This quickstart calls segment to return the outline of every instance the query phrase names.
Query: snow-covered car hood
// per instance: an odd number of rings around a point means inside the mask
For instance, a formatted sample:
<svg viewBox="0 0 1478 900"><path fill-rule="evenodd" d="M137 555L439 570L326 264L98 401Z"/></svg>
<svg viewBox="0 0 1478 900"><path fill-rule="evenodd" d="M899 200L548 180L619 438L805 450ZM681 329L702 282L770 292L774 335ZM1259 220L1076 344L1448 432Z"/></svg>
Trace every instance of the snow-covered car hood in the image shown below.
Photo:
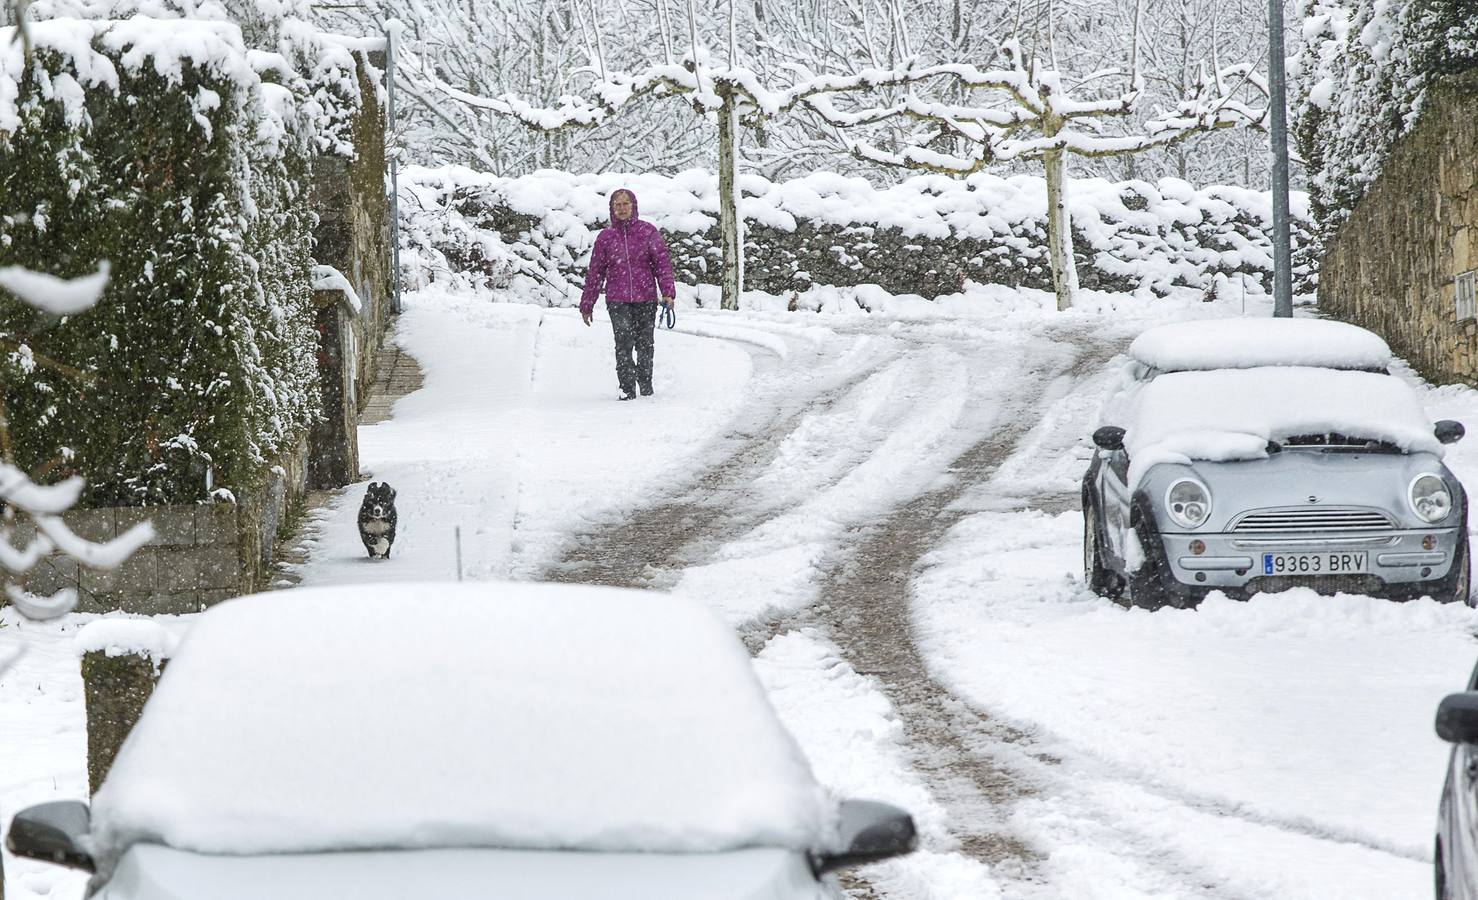
<svg viewBox="0 0 1478 900"><path fill-rule="evenodd" d="M679 853L716 852L752 847L829 848L835 840L837 810L768 700L734 631L703 605L681 597L597 587L483 582L474 584L394 584L312 588L238 598L209 609L194 622L92 802L92 830L100 872L133 843L152 843L200 853L254 855L399 848L492 847Z"/></svg>
<svg viewBox="0 0 1478 900"><path fill-rule="evenodd" d="M1178 479L1192 474L1209 487L1212 497L1210 515L1204 524L1192 530L1199 532L1222 532L1231 530L1234 522L1248 511L1293 508L1306 510L1348 508L1384 511L1397 528L1451 527L1461 522L1461 507L1455 503L1450 522L1428 523L1416 518L1407 501L1410 482L1420 474L1431 473L1445 478L1456 492L1461 488L1440 460L1430 454L1372 453L1311 450L1286 450L1258 460L1226 462L1198 461L1190 465L1167 465L1147 474L1140 484L1158 506L1165 490ZM1164 533L1181 531L1166 518L1158 524Z"/></svg>
<svg viewBox="0 0 1478 900"><path fill-rule="evenodd" d="M716 853L666 854L450 849L251 856L203 855L152 844L136 844L125 853L109 881L92 900L320 900L339 896L359 900L485 900L490 897L523 900L570 900L577 897L625 900L813 900L833 896L813 878L803 854L778 848L758 848Z"/></svg>
<svg viewBox="0 0 1478 900"><path fill-rule="evenodd" d="M1125 445L1131 461L1130 484L1135 486L1147 471L1157 464L1259 459L1267 456L1267 443L1301 435L1334 433L1390 443L1406 452L1428 452L1440 458L1444 449L1433 433L1433 425L1409 385L1394 376L1367 372L1303 367L1266 367L1246 369L1182 372L1161 375L1142 388L1135 397L1125 429Z"/></svg>

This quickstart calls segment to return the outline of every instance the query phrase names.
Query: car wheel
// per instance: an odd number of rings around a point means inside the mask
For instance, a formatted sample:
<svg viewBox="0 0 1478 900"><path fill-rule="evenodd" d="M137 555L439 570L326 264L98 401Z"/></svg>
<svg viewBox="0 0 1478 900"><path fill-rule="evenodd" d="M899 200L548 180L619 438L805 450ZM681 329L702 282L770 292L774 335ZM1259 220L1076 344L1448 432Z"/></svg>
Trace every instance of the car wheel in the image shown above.
<svg viewBox="0 0 1478 900"><path fill-rule="evenodd" d="M1094 594L1117 600L1123 591L1119 577L1105 566L1101 539L1097 525L1097 509L1091 502L1085 502L1083 508L1084 529L1083 542L1084 583Z"/></svg>
<svg viewBox="0 0 1478 900"><path fill-rule="evenodd" d="M1128 572L1127 577L1129 594L1131 605L1153 611L1172 604L1175 598L1164 586L1157 557L1153 551L1158 538L1141 516L1136 515L1133 522L1134 534L1140 545L1142 559L1138 568Z"/></svg>
<svg viewBox="0 0 1478 900"><path fill-rule="evenodd" d="M1452 900L1448 889L1442 844L1439 838L1435 845L1434 874L1434 893L1436 900Z"/></svg>
<svg viewBox="0 0 1478 900"><path fill-rule="evenodd" d="M1458 571L1453 593L1453 599L1471 606L1475 605L1472 595L1471 576L1470 543L1469 538L1465 534L1459 546L1458 557L1454 564Z"/></svg>
<svg viewBox="0 0 1478 900"><path fill-rule="evenodd" d="M1395 599L1407 600L1428 596L1442 603L1461 602L1471 606L1477 605L1472 595L1470 550L1469 539L1465 536L1456 547L1453 564L1446 575L1436 580L1409 584L1404 593L1392 593Z"/></svg>

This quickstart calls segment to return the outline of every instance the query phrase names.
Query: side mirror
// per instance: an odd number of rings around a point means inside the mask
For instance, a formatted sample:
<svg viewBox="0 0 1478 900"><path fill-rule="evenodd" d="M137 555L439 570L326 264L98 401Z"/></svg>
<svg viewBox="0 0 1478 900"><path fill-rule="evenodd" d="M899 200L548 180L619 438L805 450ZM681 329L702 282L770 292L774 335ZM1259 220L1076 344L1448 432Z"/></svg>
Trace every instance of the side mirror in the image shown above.
<svg viewBox="0 0 1478 900"><path fill-rule="evenodd" d="M92 872L95 866L92 856L83 846L90 829L90 813L87 805L79 801L56 801L30 807L17 814L12 821L7 837L8 849L16 856L40 860Z"/></svg>
<svg viewBox="0 0 1478 900"><path fill-rule="evenodd" d="M1093 434L1092 438L1095 445L1101 449L1108 451L1118 451L1123 449L1123 441L1125 434L1125 429L1115 426L1104 426L1097 429Z"/></svg>
<svg viewBox="0 0 1478 900"><path fill-rule="evenodd" d="M1441 701L1437 713L1435 725L1437 735L1443 740L1451 743L1468 744L1478 744L1478 692L1467 692L1448 695Z"/></svg>
<svg viewBox="0 0 1478 900"><path fill-rule="evenodd" d="M1452 444L1462 439L1465 435L1465 427L1461 422L1450 420L1442 420L1435 423L1434 434L1441 444Z"/></svg>
<svg viewBox="0 0 1478 900"><path fill-rule="evenodd" d="M844 848L838 852L819 854L813 859L813 870L817 876L833 871L874 862L910 853L917 848L918 836L912 816L902 810L887 804L870 801L848 800L840 803L840 845Z"/></svg>

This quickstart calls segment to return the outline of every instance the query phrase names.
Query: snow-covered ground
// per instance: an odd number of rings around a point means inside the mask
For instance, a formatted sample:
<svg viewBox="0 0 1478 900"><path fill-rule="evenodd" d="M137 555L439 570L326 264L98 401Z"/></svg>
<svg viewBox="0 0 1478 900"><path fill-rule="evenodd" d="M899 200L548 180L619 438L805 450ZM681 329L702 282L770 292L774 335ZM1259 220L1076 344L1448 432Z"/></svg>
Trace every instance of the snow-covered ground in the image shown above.
<svg viewBox="0 0 1478 900"><path fill-rule="evenodd" d="M759 649L755 664L779 712L804 746L821 781L838 795L884 798L915 811L927 850L865 872L875 894L887 898L1090 897L1420 897L1430 889L1429 849L1445 751L1430 729L1437 700L1461 687L1478 651L1469 609L1290 593L1238 603L1213 599L1196 612L1131 612L1082 591L1076 490L1114 358L1142 328L1166 319L1238 313L1219 304L1095 296L1088 308L1057 314L1046 295L986 289L938 306L894 297L867 314L843 301L816 312L785 313L779 298L754 297L756 311L729 315L683 307L677 331L658 334L656 397L616 404L607 324L584 328L573 311L492 302L491 296L427 290L409 296L398 339L425 369L425 388L399 402L391 421L361 429L362 469L399 490L400 532L390 562L366 560L353 523L363 486L352 487L316 516L304 584L455 578L459 527L464 578L580 577L581 548L612 545L642 508L666 504L671 530L624 536L632 582L681 590L711 603ZM84 792L81 689L69 643L83 615L50 625L23 624L0 610L0 641L18 631L33 649L0 683L0 816L32 802ZM898 643L912 645L963 736L947 747L921 731L909 674L874 666L827 588L873 564L901 568ZM77 897L79 878L6 858L10 900ZM888 521L941 529L916 558L859 559L857 549ZM1478 423L1478 392L1420 388L1432 415ZM954 776L962 763L1002 773L1004 791L987 794ZM1448 461L1468 484L1478 487L1478 440L1451 450Z"/></svg>

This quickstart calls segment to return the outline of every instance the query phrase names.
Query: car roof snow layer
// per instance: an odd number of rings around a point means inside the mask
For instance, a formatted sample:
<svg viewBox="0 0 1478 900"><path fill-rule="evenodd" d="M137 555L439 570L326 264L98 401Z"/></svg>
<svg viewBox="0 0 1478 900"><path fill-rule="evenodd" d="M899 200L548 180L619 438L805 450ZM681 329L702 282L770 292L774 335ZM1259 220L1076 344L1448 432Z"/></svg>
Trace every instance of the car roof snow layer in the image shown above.
<svg viewBox="0 0 1478 900"><path fill-rule="evenodd" d="M1298 366L1361 370L1382 370L1392 362L1392 354L1384 339L1367 330L1344 322L1313 319L1271 318L1220 318L1163 325L1145 331L1130 345L1130 356L1152 369L1168 372L1275 366Z"/></svg>

